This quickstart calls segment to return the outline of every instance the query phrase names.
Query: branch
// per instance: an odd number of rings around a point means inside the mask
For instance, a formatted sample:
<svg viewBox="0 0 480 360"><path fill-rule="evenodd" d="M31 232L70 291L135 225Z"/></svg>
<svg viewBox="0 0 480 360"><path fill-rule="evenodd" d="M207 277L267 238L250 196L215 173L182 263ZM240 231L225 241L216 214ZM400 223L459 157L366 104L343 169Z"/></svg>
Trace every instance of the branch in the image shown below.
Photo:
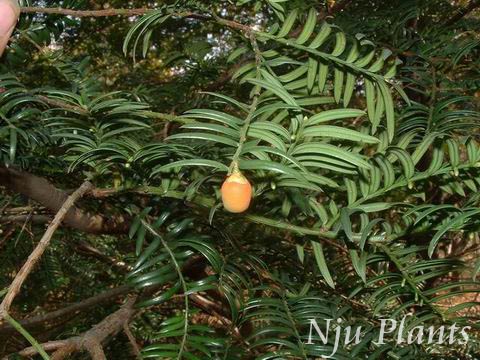
<svg viewBox="0 0 480 360"><path fill-rule="evenodd" d="M47 352L56 350L60 348L65 346L68 342L65 340L61 340L57 341L51 341L41 344L42 348ZM33 347L29 347L25 349L18 353L19 355L25 357L29 357L33 356L37 354L37 350ZM9 356L5 356L7 357L2 358L2 360L9 360Z"/></svg>
<svg viewBox="0 0 480 360"><path fill-rule="evenodd" d="M102 346L101 345L98 341L91 339L93 340L89 341L87 346L84 346L91 356L92 360L107 360L107 359ZM55 358L59 360L64 358L64 356L60 357L57 355ZM70 348L74 350L70 352L72 352L75 350L75 346Z"/></svg>
<svg viewBox="0 0 480 360"><path fill-rule="evenodd" d="M56 214L54 219L47 229L37 246L30 255L25 263L15 277L12 283L9 287L8 291L0 305L0 320L7 314L14 299L19 292L21 287L30 273L41 257L48 246L52 237L56 230L58 228L70 209L78 199L82 197L86 192L90 190L93 186L90 182L86 181L70 196L65 201Z"/></svg>
<svg viewBox="0 0 480 360"><path fill-rule="evenodd" d="M27 318L18 322L25 328L32 328L55 320L60 318L63 322L67 316L69 319L77 315L78 313L89 309L100 304L112 301L122 295L126 295L133 290L129 285L124 285L111 289L82 301L71 305L61 309L56 310L46 314L43 314ZM6 324L0 327L0 334L4 334L12 332L14 330L12 326Z"/></svg>
<svg viewBox="0 0 480 360"><path fill-rule="evenodd" d="M96 17L119 16L130 16L143 15L156 9L143 8L129 9L116 9L94 10L77 10L61 8L27 7L22 7L21 10L22 13L35 13L54 14L70 16L77 17Z"/></svg>
<svg viewBox="0 0 480 360"><path fill-rule="evenodd" d="M30 221L35 224L43 224L47 223L51 220L51 216L47 215L30 215L26 214L28 215L14 215L0 216L0 223L21 223L30 222Z"/></svg>
<svg viewBox="0 0 480 360"><path fill-rule="evenodd" d="M46 207L53 212L58 212L68 196L64 191L58 189L47 180L29 173L14 169L2 167L0 165L0 184L10 190L24 195ZM87 233L102 234L122 234L127 232L129 227L129 219L122 216L112 217L107 219L100 215L92 215L84 212L73 206L72 206L66 214L63 220L66 225L76 229Z"/></svg>
<svg viewBox="0 0 480 360"><path fill-rule="evenodd" d="M240 137L236 151L233 156L228 172L229 176L232 172L238 172L238 162L243 149L245 143L247 139L247 135L251 121L253 118L258 105L260 94L260 88L257 84L254 89L254 93L253 97L247 116L241 129L240 130ZM255 53L256 75L257 80L259 80L261 76L260 73L261 69L262 57L261 53L259 49L257 41L253 34L250 34L250 39L251 45Z"/></svg>
<svg viewBox="0 0 480 360"><path fill-rule="evenodd" d="M82 115L88 115L89 111L86 109L80 106L73 105L63 101L54 99L41 95L36 95L37 98L47 104L56 107L73 111L78 113Z"/></svg>
<svg viewBox="0 0 480 360"><path fill-rule="evenodd" d="M65 340L49 342L42 344L43 349L47 351L55 351L51 358L53 360L61 360L75 352L86 351L90 353L93 360L101 360L106 359L102 345L107 339L114 336L124 328L125 323L129 322L138 311L134 308L136 300L136 296L132 296L118 310L108 316L98 324L91 329L77 336ZM37 349L30 347L18 352L20 356L28 357L37 354ZM3 359L7 360L8 356Z"/></svg>
<svg viewBox="0 0 480 360"><path fill-rule="evenodd" d="M311 235L318 236L317 240L336 247L342 251L346 251L347 249L334 241L336 238L336 232L324 229L318 229L294 225L287 222L275 219L271 219L261 216L251 215L245 215L244 219L250 222L280 229L302 235ZM133 193L143 195L158 195L167 198L172 198L181 200L185 200L185 196L182 192L176 191L165 191L162 188L149 186L142 186L144 187L117 189L93 189L90 194L97 198L102 198L116 195L120 193ZM188 201L196 205L210 208L216 204L213 198L197 194Z"/></svg>
<svg viewBox="0 0 480 360"><path fill-rule="evenodd" d="M53 211L57 211L62 201L67 195L62 191L57 189L45 179L20 171L0 167L0 184L12 190L27 196ZM86 214L76 208L72 208L65 218L65 224L80 231L97 234L127 234L130 224L130 219L122 216L114 216L107 219L100 215L94 215ZM325 242L336 237L334 232L321 229L314 229L297 226L284 222L254 215L246 215L245 220L252 222L282 229L299 234L320 236L319 240ZM117 195L121 193L134 193L146 196L159 195L163 197L185 200L185 195L177 191L165 191L161 188L145 186L143 187L119 189L93 189L89 194L96 198L102 198ZM205 196L197 195L190 201L196 205L210 207L214 205L214 199ZM399 182L399 187L405 184ZM330 240L331 246L335 243Z"/></svg>
<svg viewBox="0 0 480 360"><path fill-rule="evenodd" d="M450 26L461 20L463 18L477 8L480 7L480 0L473 0L465 7L460 9L456 14L446 21L444 25L446 26Z"/></svg>
<svg viewBox="0 0 480 360"><path fill-rule="evenodd" d="M21 13L34 13L53 14L77 17L97 17L120 16L124 16L128 17L132 16L143 15L158 10L153 8L146 8L126 9L122 8L118 9L92 10L76 10L57 7L22 7L20 9ZM209 16L195 13L188 11L181 12L175 14L181 17L200 19L209 19Z"/></svg>
<svg viewBox="0 0 480 360"><path fill-rule="evenodd" d="M123 330L129 341L132 347L133 352L137 360L138 359L142 359L141 352L140 348L136 340L129 327L129 325L127 321L124 325L124 326Z"/></svg>

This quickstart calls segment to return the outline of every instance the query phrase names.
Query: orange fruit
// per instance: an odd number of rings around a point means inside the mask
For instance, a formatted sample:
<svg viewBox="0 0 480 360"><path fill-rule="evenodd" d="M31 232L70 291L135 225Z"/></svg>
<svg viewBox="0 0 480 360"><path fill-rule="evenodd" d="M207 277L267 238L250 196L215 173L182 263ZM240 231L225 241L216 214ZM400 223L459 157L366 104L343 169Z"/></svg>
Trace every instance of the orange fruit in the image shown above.
<svg viewBox="0 0 480 360"><path fill-rule="evenodd" d="M222 185L221 190L222 199L224 207L227 211L234 213L239 213L243 212L248 209L251 201L252 195L252 187L246 177L240 172L236 171L226 179Z"/></svg>

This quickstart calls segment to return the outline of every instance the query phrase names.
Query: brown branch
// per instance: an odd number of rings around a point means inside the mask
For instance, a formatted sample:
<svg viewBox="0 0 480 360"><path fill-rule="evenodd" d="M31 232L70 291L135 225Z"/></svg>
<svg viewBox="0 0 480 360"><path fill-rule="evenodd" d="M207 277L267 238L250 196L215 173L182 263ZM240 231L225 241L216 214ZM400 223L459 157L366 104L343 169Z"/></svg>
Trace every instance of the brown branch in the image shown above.
<svg viewBox="0 0 480 360"><path fill-rule="evenodd" d="M54 351L67 345L67 341L65 340L61 340L59 341L50 341L42 344L42 348L46 351L48 352L50 351ZM25 357L30 357L35 355L38 353L36 349L32 347L29 347L25 349L18 353L18 355ZM2 360L8 360L10 356L5 356L7 357L2 358Z"/></svg>
<svg viewBox="0 0 480 360"><path fill-rule="evenodd" d="M41 257L48 246L52 237L56 230L58 228L70 209L78 199L82 197L86 192L90 190L93 186L90 182L86 181L70 196L65 201L56 214L54 219L47 229L37 246L30 255L25 263L15 277L12 283L9 287L8 291L0 305L0 320L7 314L14 299L20 291L21 287L30 273Z"/></svg>
<svg viewBox="0 0 480 360"><path fill-rule="evenodd" d="M236 30L242 31L247 35L248 35L252 34L255 30L251 27L247 25L234 21L222 18L215 15L214 16L215 20L220 24Z"/></svg>
<svg viewBox="0 0 480 360"><path fill-rule="evenodd" d="M133 290L129 285L124 285L111 289L82 301L63 308L48 313L35 316L24 319L18 322L26 329L34 328L40 325L45 325L46 323L53 322L58 319L65 320L65 316L69 319L73 318L81 312L104 303L110 302L122 295L126 295ZM0 334L6 334L15 331L11 325L6 324L0 327Z"/></svg>
<svg viewBox="0 0 480 360"><path fill-rule="evenodd" d="M14 169L0 166L0 185L5 187L10 190L24 195L46 207L53 212L58 212L68 196L64 191L58 189L45 179L29 173ZM104 234L122 234L127 232L130 224L130 219L122 216L112 217L107 219L100 215L92 215L84 212L74 206L65 215L63 222L68 226L87 233Z"/></svg>
<svg viewBox="0 0 480 360"><path fill-rule="evenodd" d="M77 10L61 8L29 7L21 7L21 13L35 13L54 14L70 16L77 17L96 17L119 16L130 16L143 15L151 11L154 11L155 9L144 8L128 9L116 9L94 10Z"/></svg>
<svg viewBox="0 0 480 360"><path fill-rule="evenodd" d="M128 9L122 8L98 10L77 10L58 7L21 7L20 9L21 13L35 13L52 14L76 17L97 17L120 16L124 16L128 17L133 16L144 15L158 9L148 8L140 8ZM177 13L175 15L186 18L205 19L210 19L210 16L186 11Z"/></svg>
<svg viewBox="0 0 480 360"><path fill-rule="evenodd" d="M99 342L95 339L90 339L84 346L90 355L92 359L93 360L107 360L103 348ZM59 360L64 358L63 356L62 358L58 358Z"/></svg>
<svg viewBox="0 0 480 360"><path fill-rule="evenodd" d="M473 0L465 7L460 9L458 12L445 22L444 26L450 26L454 24L462 19L467 15L476 9L480 7L480 0Z"/></svg>
<svg viewBox="0 0 480 360"><path fill-rule="evenodd" d="M56 351L51 358L53 360L60 360L64 359L69 355L75 352L88 351L94 360L101 360L106 359L102 346L107 339L115 336L124 328L124 324L129 322L137 312L134 306L137 298L136 296L132 296L119 309L105 318L91 329L77 336L64 340L44 343L40 345L47 351ZM26 357L35 355L37 352L35 348L30 347L18 352L18 355ZM8 356L3 359L8 359Z"/></svg>
<svg viewBox="0 0 480 360"><path fill-rule="evenodd" d="M199 294L192 294L188 296L195 304L206 312L213 316L218 320L225 326L230 329L233 336L238 340L249 345L246 339L242 335L238 327L233 325L232 321L229 318L222 314L224 311L220 305Z"/></svg>
<svg viewBox="0 0 480 360"><path fill-rule="evenodd" d="M6 206L0 213L5 214L27 214L32 212L35 213L40 210L40 211L43 210L39 207L40 208L36 208L31 206L25 206L12 208L8 208L8 206Z"/></svg>
<svg viewBox="0 0 480 360"><path fill-rule="evenodd" d="M50 98L42 95L36 95L36 98L49 105L60 108L73 111L74 112L84 115L88 115L89 111L86 109L80 106L70 104L64 101L53 99Z"/></svg>
<svg viewBox="0 0 480 360"><path fill-rule="evenodd" d="M57 351L52 355L51 360L58 360L63 359L70 354L75 351L75 346L66 342L65 343L65 344L59 348L57 348Z"/></svg>
<svg viewBox="0 0 480 360"><path fill-rule="evenodd" d="M27 215L14 215L0 216L0 223L20 223L31 222L37 224L43 224L47 223L51 221L52 217L48 215L31 215L25 214Z"/></svg>
<svg viewBox="0 0 480 360"><path fill-rule="evenodd" d="M124 326L123 330L127 337L132 347L133 352L134 356L138 359L142 359L140 348L135 338L130 329L129 324L127 321L124 325Z"/></svg>

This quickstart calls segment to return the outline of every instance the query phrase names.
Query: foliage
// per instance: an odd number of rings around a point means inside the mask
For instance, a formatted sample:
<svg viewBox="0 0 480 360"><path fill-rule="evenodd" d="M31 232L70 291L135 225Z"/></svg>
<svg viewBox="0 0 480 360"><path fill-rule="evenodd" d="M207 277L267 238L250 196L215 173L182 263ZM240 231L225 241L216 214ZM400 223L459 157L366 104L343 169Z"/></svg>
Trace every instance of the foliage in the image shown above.
<svg viewBox="0 0 480 360"><path fill-rule="evenodd" d="M334 358L470 358L478 355L478 272L480 164L478 82L479 57L478 17L473 13L447 26L445 15L466 4L445 1L344 1L345 9L326 18L329 4L308 1L244 1L230 2L168 1L162 4L132 1L128 6L154 9L137 17L81 19L55 14L24 14L9 49L0 66L0 155L2 163L49 178L58 188L71 189L87 176L110 196L85 199L81 206L110 218L131 215L129 235L89 234L86 241L129 264L128 274L79 257L77 245L87 236L73 229L63 228L25 291L17 310L19 314L39 308L52 309L52 297L78 301L113 285L128 284L140 294L141 313L132 324L136 338L143 343L142 358L229 359L305 359L329 355L335 347L334 333L324 345L317 337L313 345L308 343L312 317L325 329L327 319L340 319L345 325L363 326L362 341L355 345L341 345ZM472 327L468 346L397 344L392 337L386 344L377 345L380 318L405 319L407 329L454 323ZM1 257L2 273L11 273L26 255L43 227L30 220L45 209L36 206L24 224L1 224L7 244ZM222 209L219 189L225 177L238 165L254 186L253 206L244 214L232 215ZM68 323L54 337L81 333L108 312L102 310ZM25 205L25 199L5 191L0 206L5 216L9 209ZM43 2L32 5L81 9L95 6L84 1ZM19 350L11 339L4 342L6 353ZM109 358L125 358L125 351L110 349ZM127 341L119 336L114 343L125 349ZM118 9L125 4L114 0L107 5ZM75 261L68 260L73 246Z"/></svg>

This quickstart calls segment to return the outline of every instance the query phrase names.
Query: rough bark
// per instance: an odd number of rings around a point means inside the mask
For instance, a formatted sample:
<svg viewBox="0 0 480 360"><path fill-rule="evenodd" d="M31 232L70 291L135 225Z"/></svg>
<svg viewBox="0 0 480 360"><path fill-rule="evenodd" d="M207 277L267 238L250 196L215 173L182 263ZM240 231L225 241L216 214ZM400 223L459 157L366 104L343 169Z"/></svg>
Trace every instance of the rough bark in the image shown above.
<svg viewBox="0 0 480 360"><path fill-rule="evenodd" d="M63 191L58 189L46 179L20 170L4 167L0 167L0 185L5 187L9 190L23 195L39 203L56 214L69 195ZM122 234L127 232L130 225L129 218L121 216L112 217L108 219L100 215L86 213L74 206L66 213L63 223L68 226L84 232L98 234Z"/></svg>
<svg viewBox="0 0 480 360"><path fill-rule="evenodd" d="M126 323L130 322L138 310L134 307L136 300L136 296L132 296L122 307L104 319L99 323L89 330L80 335L64 340L52 342L48 342L41 345L46 351L55 351L50 359L60 360L65 358L75 352L79 352L88 351L93 360L101 360L106 359L102 346L103 343L110 338L116 336L124 327ZM18 354L25 357L37 354L36 348L30 347L19 352ZM9 359L7 355L3 360Z"/></svg>
<svg viewBox="0 0 480 360"><path fill-rule="evenodd" d="M58 320L64 322L66 318L69 320L78 315L81 311L86 311L101 304L112 302L120 296L125 295L132 291L131 285L124 285L111 289L82 301L71 305L48 313L30 317L18 322L27 330L38 327L44 327L56 322ZM5 324L0 327L0 339L16 330L11 325Z"/></svg>

